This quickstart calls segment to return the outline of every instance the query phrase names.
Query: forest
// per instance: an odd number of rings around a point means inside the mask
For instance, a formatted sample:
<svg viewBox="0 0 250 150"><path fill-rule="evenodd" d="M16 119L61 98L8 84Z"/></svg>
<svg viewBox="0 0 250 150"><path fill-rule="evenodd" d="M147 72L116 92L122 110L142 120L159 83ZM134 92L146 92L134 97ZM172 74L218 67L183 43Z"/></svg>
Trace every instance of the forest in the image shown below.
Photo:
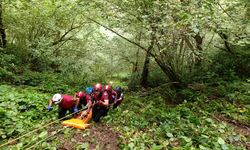
<svg viewBox="0 0 250 150"><path fill-rule="evenodd" d="M91 0L0 0L0 149L6 150L37 149L57 150L86 149L103 149L114 150L118 149L133 150L163 150L167 149L180 150L250 150L250 0ZM93 87L94 92L90 92L91 105L86 105L91 111L100 105L94 99L93 93L100 87L100 91L104 96L106 85L113 89L120 87L124 95L124 101L115 109L111 109L112 104L107 104L107 114L102 117L99 122L94 118L90 121L90 127L84 130L62 126L62 120L57 118L61 105L51 104L56 101L53 95L58 93L62 94L75 95L72 100L76 101L76 92L83 91L88 87ZM71 118L71 114L67 113L66 117Z"/></svg>

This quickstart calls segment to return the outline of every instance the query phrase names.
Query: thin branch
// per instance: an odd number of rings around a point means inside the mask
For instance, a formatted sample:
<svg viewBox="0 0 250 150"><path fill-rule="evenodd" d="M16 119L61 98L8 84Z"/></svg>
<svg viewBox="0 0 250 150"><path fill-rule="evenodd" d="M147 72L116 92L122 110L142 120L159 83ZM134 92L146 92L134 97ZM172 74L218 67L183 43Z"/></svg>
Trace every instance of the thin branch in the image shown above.
<svg viewBox="0 0 250 150"><path fill-rule="evenodd" d="M56 41L52 43L53 46L56 45L61 42L65 41L65 39L64 39L69 33L75 29L82 27L81 26L81 25L73 27L71 24L71 28L67 31Z"/></svg>
<svg viewBox="0 0 250 150"><path fill-rule="evenodd" d="M207 45L206 47L205 45L205 50L203 51L206 51L209 46L212 42L215 34L214 33L210 40L208 44Z"/></svg>
<svg viewBox="0 0 250 150"><path fill-rule="evenodd" d="M228 13L226 11L222 6L219 1L219 0L218 1L217 3L224 13L227 14L234 22L234 18Z"/></svg>
<svg viewBox="0 0 250 150"><path fill-rule="evenodd" d="M112 32L120 37L133 44L139 47L145 51L151 55L149 56L155 57L153 58L157 57L146 48L135 42L125 37L112 29L102 24L91 18L87 17L88 19L103 27L108 30Z"/></svg>
<svg viewBox="0 0 250 150"><path fill-rule="evenodd" d="M54 50L53 54L57 54L59 52L60 48L61 47L68 41L65 41L60 44L62 45L60 45Z"/></svg>

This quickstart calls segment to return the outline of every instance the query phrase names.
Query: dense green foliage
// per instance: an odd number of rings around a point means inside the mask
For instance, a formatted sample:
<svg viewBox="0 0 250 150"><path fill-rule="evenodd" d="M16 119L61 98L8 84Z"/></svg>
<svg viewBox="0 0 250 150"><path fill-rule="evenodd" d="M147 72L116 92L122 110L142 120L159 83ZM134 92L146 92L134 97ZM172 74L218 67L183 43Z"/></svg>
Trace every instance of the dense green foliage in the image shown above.
<svg viewBox="0 0 250 150"><path fill-rule="evenodd" d="M8 141L56 119L57 108L49 113L46 108L49 100L54 93L63 93L72 94L98 82L105 84L110 83L114 87L118 85L122 86L125 91L125 100L122 106L116 110L111 110L103 122L111 126L115 132L119 132L119 148L125 149L249 149L250 107L250 4L249 0L205 0L201 1L193 0L122 0L101 0L97 1L71 0L14 0L2 0L0 6L0 145ZM58 121L52 128L45 128L10 144L4 149L25 149L50 135L62 127ZM40 149L56 149L63 141L48 140L36 146ZM73 133L71 129L65 129L63 133L65 140L71 140ZM80 149L89 143L79 143L74 147ZM83 131L84 137L90 131Z"/></svg>
<svg viewBox="0 0 250 150"><path fill-rule="evenodd" d="M219 116L223 116L242 123L242 124L249 125L250 121L249 117L250 113L250 105L249 100L250 96L249 91L250 82L237 82L227 85L220 84L222 85L212 87L206 86L199 90L187 89L181 91L185 97L185 102L177 106L173 106L166 104L170 89L165 86L164 91L159 94L158 89L142 93L130 93L124 105L117 111L112 111L110 116L106 118L107 122L114 126L117 131L122 132L121 141L121 147L127 149L143 149L147 148L158 149L172 148L177 149L244 149L246 142L250 140L249 134L245 136L235 130L233 126L219 119ZM214 96L216 91L218 95Z"/></svg>
<svg viewBox="0 0 250 150"><path fill-rule="evenodd" d="M19 136L23 133L27 133L30 129L41 126L41 124L44 124L53 119L53 115L49 114L45 111L44 111L46 107L46 102L50 95L46 94L40 93L35 90L32 88L26 88L22 89L22 87L17 88L8 86L6 85L2 85L0 86L1 94L1 104L0 102L1 108L0 110L1 114L1 133L0 131L1 137L1 141L5 139L8 139L15 136ZM20 144L16 146L19 148ZM33 138L37 136L36 134ZM28 141L31 139L27 140Z"/></svg>
<svg viewBox="0 0 250 150"><path fill-rule="evenodd" d="M168 86L164 86L159 89L153 89L149 91L141 93L133 92L126 95L126 99L122 107L117 110L111 110L108 117L103 121L111 125L115 131L121 132L120 141L120 147L127 149L131 148L138 149L150 148L155 149L169 148L182 149L190 148L197 149L243 149L245 143L249 141L249 137L245 136L234 130L234 126L215 119L220 115L236 120L246 125L250 123L249 117L250 113L249 94L245 89L250 89L250 82L238 82L227 85L221 85L212 88L206 85L204 89L195 90L191 89L186 89L180 92L186 97L185 102L177 106L169 105L169 97L174 93ZM41 93L39 89L28 86L16 87L11 87L7 85L0 86L1 94L1 140L7 139L11 137L19 136L30 130L41 126L56 119L56 110L50 113L45 111L48 99L50 98L51 93L45 94ZM18 144L10 147L23 148L30 146L48 135L47 127L27 137L21 139ZM59 141L44 143L39 146L46 147L56 146ZM72 131L64 130L66 138ZM62 126L55 124L53 128L58 129ZM214 92L218 92L217 97L213 98ZM165 87L160 93L156 92Z"/></svg>

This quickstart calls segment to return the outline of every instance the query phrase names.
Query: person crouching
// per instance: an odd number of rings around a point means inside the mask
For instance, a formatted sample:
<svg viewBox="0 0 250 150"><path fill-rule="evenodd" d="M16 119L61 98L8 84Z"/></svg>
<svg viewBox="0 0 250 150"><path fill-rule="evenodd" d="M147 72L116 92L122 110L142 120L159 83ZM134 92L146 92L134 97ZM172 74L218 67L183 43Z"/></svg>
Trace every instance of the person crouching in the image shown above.
<svg viewBox="0 0 250 150"><path fill-rule="evenodd" d="M69 95L57 94L56 94L51 98L53 99L50 99L48 107L48 111L51 111L52 109L52 105L54 104L58 105L58 118L60 119L64 117L65 117L65 116L68 110L71 113L77 113L78 111L77 104L79 103L77 99L74 99L74 97Z"/></svg>

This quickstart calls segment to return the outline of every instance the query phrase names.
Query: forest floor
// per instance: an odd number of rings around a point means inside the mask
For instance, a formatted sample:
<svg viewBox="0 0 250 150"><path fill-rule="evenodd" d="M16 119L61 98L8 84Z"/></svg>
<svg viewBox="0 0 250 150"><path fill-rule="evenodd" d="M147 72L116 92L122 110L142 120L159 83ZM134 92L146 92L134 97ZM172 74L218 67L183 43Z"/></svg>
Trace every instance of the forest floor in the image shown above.
<svg viewBox="0 0 250 150"><path fill-rule="evenodd" d="M228 118L221 114L215 117L215 119L221 122L225 122L229 125L233 127L235 132L241 135L243 135L249 138L250 138L250 125L240 122L240 121ZM232 144L237 145L238 145L242 144L247 148L245 149L250 150L250 141L246 142L235 142Z"/></svg>
<svg viewBox="0 0 250 150"><path fill-rule="evenodd" d="M115 150L119 149L118 145L119 143L118 139L120 133L119 133L115 131L108 125L104 123L100 123L90 127L85 133L81 130L73 129L71 138L66 138L65 139L64 134L61 133L56 135L56 140L61 141L62 144L58 146L58 150L70 150L74 149L77 145L79 143L83 143L83 146L85 143L86 148L90 150L100 149L105 150ZM243 135L250 138L250 126L242 123L236 120L229 119L222 115L218 115L215 119L221 122L225 122L234 128L234 131L239 134ZM250 150L250 141L248 142L234 142L233 144L238 146L242 144L247 148L245 149Z"/></svg>
<svg viewBox="0 0 250 150"><path fill-rule="evenodd" d="M105 123L99 123L92 125L91 124L90 128L83 130L72 128L66 128L59 124L52 127L47 130L48 131L48 135L55 135L46 142L50 142L54 140L59 142L57 145L57 149L60 150L66 150L79 149L83 148L91 150L99 149L106 150L106 149L111 150L109 149L115 150L119 149L118 146L118 140L120 133L113 130L111 126L110 126ZM56 131L61 130L62 130L60 133ZM54 134L55 132L57 132L58 133Z"/></svg>
<svg viewBox="0 0 250 150"><path fill-rule="evenodd" d="M81 147L86 147L86 149L93 150L97 149L108 150L117 150L118 148L118 139L119 133L116 132L112 130L110 126L109 126L104 123L99 123L101 124L97 124L91 127L85 131L75 129L71 132L72 134L69 138L65 138L64 134L58 134L55 139L62 142L58 147L59 150L71 150L75 148L79 142Z"/></svg>
<svg viewBox="0 0 250 150"><path fill-rule="evenodd" d="M223 95L220 96L208 93L209 89L205 93L193 91L185 88L186 97L186 101L180 104L170 106L166 104L166 97L162 95L162 91L157 92L153 91L135 92L125 93L126 97L120 108L113 110L112 108L106 117L101 119L101 123L96 124L85 130L81 130L70 128L64 128L59 122L23 138L2 149L25 149L34 146L39 149L58 149L62 150L81 149L152 149L156 150L167 149L210 149L223 149L250 150L250 122L249 114L250 106L247 101L249 94L248 92L232 90L237 97L235 102ZM46 111L47 100L51 97L51 93L41 92L35 88L31 87L15 87L7 85L0 85L0 121L2 121L0 125L0 143L4 143L10 140L35 129L57 119L57 107L50 112ZM244 86L240 90L250 89ZM168 92L166 87L163 92Z"/></svg>
<svg viewBox="0 0 250 150"><path fill-rule="evenodd" d="M61 143L62 144L58 145L58 150L71 150L77 148L78 143L82 144L78 146L85 147L86 149L93 150L97 149L108 150L115 150L119 149L119 135L122 134L114 130L111 126L105 123L98 123L88 129L86 129L86 131L74 129L70 129L71 131L71 136L67 137L65 137L64 133L60 133L56 135L55 139ZM214 118L219 122L224 122L231 126L237 134L243 135L249 138L250 138L250 126L241 122L240 121L228 118L221 114L219 114ZM237 146L244 145L247 150L250 150L250 141L248 142L236 141L238 142L233 142L233 145ZM177 147L180 143L174 143ZM52 132L49 129L48 133Z"/></svg>

